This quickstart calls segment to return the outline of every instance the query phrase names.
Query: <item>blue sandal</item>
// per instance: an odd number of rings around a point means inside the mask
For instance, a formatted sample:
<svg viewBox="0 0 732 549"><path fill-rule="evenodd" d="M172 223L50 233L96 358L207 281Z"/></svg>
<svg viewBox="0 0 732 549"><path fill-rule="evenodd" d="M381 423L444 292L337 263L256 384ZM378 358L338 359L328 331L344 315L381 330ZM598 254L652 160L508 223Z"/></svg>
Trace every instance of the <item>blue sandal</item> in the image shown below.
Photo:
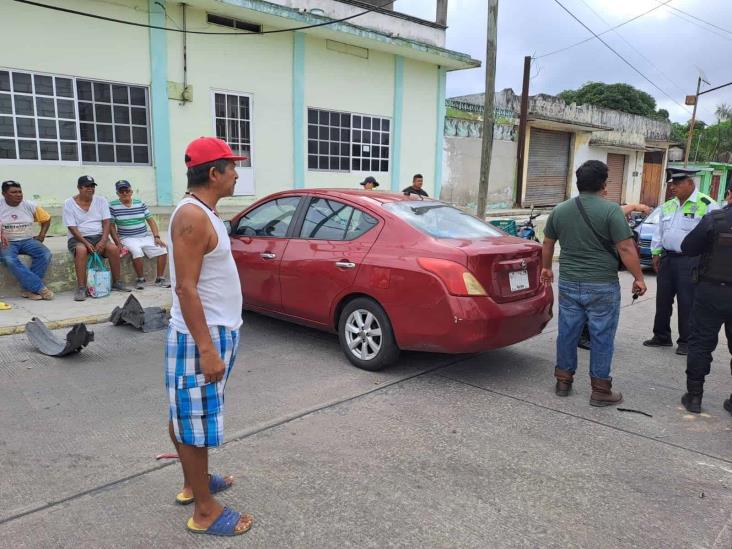
<svg viewBox="0 0 732 549"><path fill-rule="evenodd" d="M249 526L245 529L241 531L236 531L236 527L241 519L241 513L234 511L226 506L220 516L207 528L200 528L194 522L192 517L187 521L187 529L193 533L220 536L234 536L243 534L250 530L253 523L253 519L249 514L244 517L249 517L250 521Z"/></svg>
<svg viewBox="0 0 732 549"><path fill-rule="evenodd" d="M211 494L222 492L231 487L231 485L227 484L223 476L216 474L209 474L209 489ZM183 492L179 492L175 499L177 504L182 505L188 505L194 502L195 500L194 496L184 497Z"/></svg>

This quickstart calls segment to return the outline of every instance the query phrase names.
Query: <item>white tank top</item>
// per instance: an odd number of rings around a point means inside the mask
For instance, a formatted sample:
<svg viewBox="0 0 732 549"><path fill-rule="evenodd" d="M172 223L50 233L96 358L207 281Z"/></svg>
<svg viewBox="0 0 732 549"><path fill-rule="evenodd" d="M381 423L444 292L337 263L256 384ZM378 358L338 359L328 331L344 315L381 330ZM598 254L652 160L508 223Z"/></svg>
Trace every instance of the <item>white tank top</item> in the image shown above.
<svg viewBox="0 0 732 549"><path fill-rule="evenodd" d="M187 197L180 202L171 216L169 226L172 227L175 215L182 206L192 204L202 209L208 216L212 225L216 232L218 240L216 247L204 256L197 287L206 320L207 326L223 326L231 330L237 330L242 325L242 295L239 275L231 251L230 239L223 221L213 212L196 199ZM176 280L173 241L172 236L169 243L171 286L173 290L173 300L170 325L179 332L190 333L182 314L178 297L175 292Z"/></svg>

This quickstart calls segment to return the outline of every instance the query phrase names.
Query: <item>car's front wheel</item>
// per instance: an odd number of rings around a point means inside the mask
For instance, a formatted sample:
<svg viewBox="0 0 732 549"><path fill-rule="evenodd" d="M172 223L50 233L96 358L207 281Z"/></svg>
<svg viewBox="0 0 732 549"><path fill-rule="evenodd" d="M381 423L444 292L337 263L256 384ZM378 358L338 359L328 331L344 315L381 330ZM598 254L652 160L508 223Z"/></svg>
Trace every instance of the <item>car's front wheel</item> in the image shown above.
<svg viewBox="0 0 732 549"><path fill-rule="evenodd" d="M388 316L379 304L368 298L357 298L347 304L341 313L338 325L339 338L341 346L348 360L357 367L367 370L374 371L382 369L395 361L399 355L399 349L396 343Z"/></svg>

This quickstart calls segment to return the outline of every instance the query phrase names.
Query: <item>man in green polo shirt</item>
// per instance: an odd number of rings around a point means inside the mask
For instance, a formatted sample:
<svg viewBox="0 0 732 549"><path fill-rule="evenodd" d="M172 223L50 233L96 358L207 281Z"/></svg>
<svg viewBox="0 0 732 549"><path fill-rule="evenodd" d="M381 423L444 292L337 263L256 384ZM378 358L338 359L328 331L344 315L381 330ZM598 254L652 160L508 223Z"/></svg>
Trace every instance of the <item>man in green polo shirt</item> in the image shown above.
<svg viewBox="0 0 732 549"><path fill-rule="evenodd" d="M622 402L622 393L612 391L611 367L620 308L620 289L618 277L618 257L634 277L633 292L641 296L647 291L630 228L622 211L618 205L604 199L602 195L607 183L608 169L606 163L592 160L584 163L576 172L579 196L557 205L548 218L544 234L542 280L549 285L553 280L552 263L557 240L561 247L559 282L559 330L557 339L556 392L557 396L568 396L571 390L574 374L577 368L577 345L584 323L588 322L592 343L590 362L591 393L590 404L594 406L607 406Z"/></svg>

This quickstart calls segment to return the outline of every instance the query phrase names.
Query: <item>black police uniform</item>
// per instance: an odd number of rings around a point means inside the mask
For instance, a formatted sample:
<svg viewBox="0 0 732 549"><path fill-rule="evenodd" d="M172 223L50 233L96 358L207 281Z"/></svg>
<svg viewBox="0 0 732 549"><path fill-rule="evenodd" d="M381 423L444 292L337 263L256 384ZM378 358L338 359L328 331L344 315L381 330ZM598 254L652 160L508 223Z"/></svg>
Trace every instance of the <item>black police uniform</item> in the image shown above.
<svg viewBox="0 0 732 549"><path fill-rule="evenodd" d="M724 208L705 215L699 224L687 235L682 244L682 253L692 256L701 255L698 270L698 281L692 313L686 372L687 376L687 392L682 401L689 411L700 412L705 377L709 373L712 360L712 353L717 346L720 327L724 324L730 352L732 354L732 207L729 205ZM732 413L732 396L725 403L725 408ZM732 371L732 360L730 366Z"/></svg>

